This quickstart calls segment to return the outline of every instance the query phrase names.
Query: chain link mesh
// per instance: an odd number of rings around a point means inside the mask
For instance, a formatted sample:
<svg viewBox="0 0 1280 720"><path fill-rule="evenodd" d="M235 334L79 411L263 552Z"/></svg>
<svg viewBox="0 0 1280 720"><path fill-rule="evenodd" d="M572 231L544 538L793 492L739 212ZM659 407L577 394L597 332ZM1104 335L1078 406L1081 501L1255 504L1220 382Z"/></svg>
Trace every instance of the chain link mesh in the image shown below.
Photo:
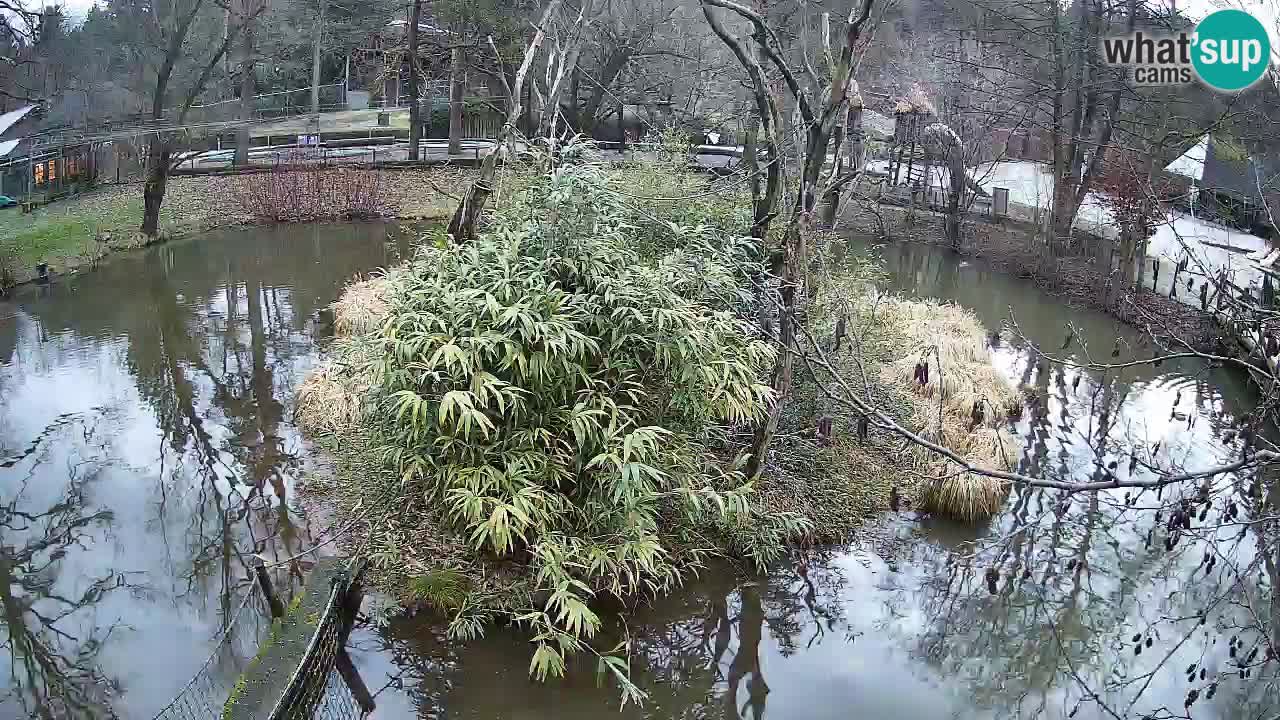
<svg viewBox="0 0 1280 720"><path fill-rule="evenodd" d="M167 706L154 716L153 720L215 720L221 717L225 705L239 679L253 661L260 643L269 634L270 616L265 599L256 584L251 584L241 602L223 623L221 633L208 657L191 679Z"/></svg>
<svg viewBox="0 0 1280 720"><path fill-rule="evenodd" d="M271 715L270 720L337 720L360 719L364 714L338 669L339 655L344 651L347 623L343 616L343 606L348 588L345 583L340 582L335 584L310 644Z"/></svg>
<svg viewBox="0 0 1280 720"><path fill-rule="evenodd" d="M261 644L270 633L271 615L266 599L255 582L226 621L211 653L192 678L169 704L154 716L152 720L217 720L222 717L228 701L236 691L236 685L250 670ZM358 720L366 715L338 668L340 655L344 649L348 623L343 611L344 604L348 599L349 585L343 581L334 584L305 654L299 658L289 682L270 715L270 720Z"/></svg>

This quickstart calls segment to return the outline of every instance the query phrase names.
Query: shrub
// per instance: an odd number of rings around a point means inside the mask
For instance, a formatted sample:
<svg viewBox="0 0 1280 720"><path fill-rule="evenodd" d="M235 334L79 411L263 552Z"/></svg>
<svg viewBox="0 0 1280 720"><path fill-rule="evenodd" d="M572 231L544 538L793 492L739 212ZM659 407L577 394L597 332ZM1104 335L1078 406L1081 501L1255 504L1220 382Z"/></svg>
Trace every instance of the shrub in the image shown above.
<svg viewBox="0 0 1280 720"><path fill-rule="evenodd" d="M544 602L513 617L533 630L536 647L531 670L536 676L559 675L567 652L582 648L600 625L589 603L597 591L625 598L670 589L706 554L692 539L698 527L748 521L750 485L707 448L720 423L747 423L761 417L770 393L763 379L774 353L729 306L741 297L735 271L718 260L732 244L716 229L666 225L671 238L687 241L687 248L651 264L636 251L634 212L592 167L563 167L528 185L499 210L488 232L467 246L424 247L407 272L396 274L382 341L375 412L383 457L397 472L402 497L433 506L479 553L525 561ZM464 606L453 631L464 636L479 632L486 611ZM631 689L615 659L602 659L603 664Z"/></svg>
<svg viewBox="0 0 1280 720"><path fill-rule="evenodd" d="M379 218L388 215L392 209L386 197L386 183L382 171L304 162L295 162L287 159L275 163L269 171L237 176L232 192L248 214L258 222L306 222L324 220L353 220Z"/></svg>

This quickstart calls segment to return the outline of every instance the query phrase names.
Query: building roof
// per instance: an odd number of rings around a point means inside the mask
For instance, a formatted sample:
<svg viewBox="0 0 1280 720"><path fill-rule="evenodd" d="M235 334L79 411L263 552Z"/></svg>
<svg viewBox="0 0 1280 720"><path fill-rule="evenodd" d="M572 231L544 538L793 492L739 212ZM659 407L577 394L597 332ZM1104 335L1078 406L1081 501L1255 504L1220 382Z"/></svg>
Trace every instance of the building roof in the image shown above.
<svg viewBox="0 0 1280 720"><path fill-rule="evenodd" d="M1239 150L1225 143L1210 138L1201 184L1206 188L1234 196L1260 206L1264 204L1263 192L1274 192L1280 172L1280 164L1273 158L1267 158L1254 155L1245 155Z"/></svg>
<svg viewBox="0 0 1280 720"><path fill-rule="evenodd" d="M1193 179L1205 189L1230 195L1257 205L1264 204L1263 195L1272 193L1280 188L1280 159L1248 154L1246 150L1226 140L1218 139L1206 134L1194 145L1166 166L1165 171Z"/></svg>
<svg viewBox="0 0 1280 720"><path fill-rule="evenodd" d="M1206 134L1194 145L1181 155L1176 158L1165 167L1165 171L1187 177L1197 181L1201 181L1204 173L1204 168L1210 136Z"/></svg>
<svg viewBox="0 0 1280 720"><path fill-rule="evenodd" d="M18 146L20 142L20 139L11 139L13 140L0 141L0 158L4 158Z"/></svg>
<svg viewBox="0 0 1280 720"><path fill-rule="evenodd" d="M38 106L34 105L28 105L0 115L0 136L1 136Z"/></svg>

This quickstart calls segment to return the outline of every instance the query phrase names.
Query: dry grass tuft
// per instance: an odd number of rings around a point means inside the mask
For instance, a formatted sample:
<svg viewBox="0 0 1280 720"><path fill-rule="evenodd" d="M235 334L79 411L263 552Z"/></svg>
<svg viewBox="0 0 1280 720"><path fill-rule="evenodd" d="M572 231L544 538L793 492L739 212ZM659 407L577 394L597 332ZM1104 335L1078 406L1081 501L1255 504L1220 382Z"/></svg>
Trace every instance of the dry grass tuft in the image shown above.
<svg viewBox="0 0 1280 720"><path fill-rule="evenodd" d="M919 434L952 449L971 464L1004 470L1010 468L1015 456L1014 437L1004 428L1011 410L1021 404L1016 390L990 362L986 330L972 313L956 305L882 297L876 307L876 316L903 336L905 355L881 366L880 379L913 399L910 422ZM991 516L1002 508L1009 488L1004 481L970 473L957 473L955 465L917 447L910 455L915 469L928 476L919 492L926 509L970 522ZM916 364L924 362L929 366L928 382L922 385L915 377ZM979 408L980 416L975 418L975 407Z"/></svg>
<svg viewBox="0 0 1280 720"><path fill-rule="evenodd" d="M313 436L327 434L339 435L357 428L364 415L364 399L372 383L340 367L328 360L307 376L298 390L296 416L298 425L307 433Z"/></svg>
<svg viewBox="0 0 1280 720"><path fill-rule="evenodd" d="M392 286L390 279L386 275L358 281L348 286L339 299L333 303L335 333L341 337L353 337L363 335L377 330L388 316L390 309L389 302Z"/></svg>

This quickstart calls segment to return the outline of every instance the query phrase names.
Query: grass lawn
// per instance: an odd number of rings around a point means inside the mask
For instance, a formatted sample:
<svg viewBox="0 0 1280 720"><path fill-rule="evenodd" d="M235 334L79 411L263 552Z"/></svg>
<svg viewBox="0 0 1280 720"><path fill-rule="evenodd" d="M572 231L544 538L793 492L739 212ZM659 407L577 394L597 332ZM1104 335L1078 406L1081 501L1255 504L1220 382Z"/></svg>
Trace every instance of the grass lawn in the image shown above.
<svg viewBox="0 0 1280 720"><path fill-rule="evenodd" d="M110 236L112 246L118 247L132 242L142 219L143 205L140 186L114 186L95 190L45 206L31 214L22 214L16 207L0 211L0 249L12 255L21 274L41 262L46 262L57 272L88 262L106 249L99 246L95 238ZM160 218L163 232L168 235L178 234L199 224L201 217L188 214L179 219L167 202Z"/></svg>

